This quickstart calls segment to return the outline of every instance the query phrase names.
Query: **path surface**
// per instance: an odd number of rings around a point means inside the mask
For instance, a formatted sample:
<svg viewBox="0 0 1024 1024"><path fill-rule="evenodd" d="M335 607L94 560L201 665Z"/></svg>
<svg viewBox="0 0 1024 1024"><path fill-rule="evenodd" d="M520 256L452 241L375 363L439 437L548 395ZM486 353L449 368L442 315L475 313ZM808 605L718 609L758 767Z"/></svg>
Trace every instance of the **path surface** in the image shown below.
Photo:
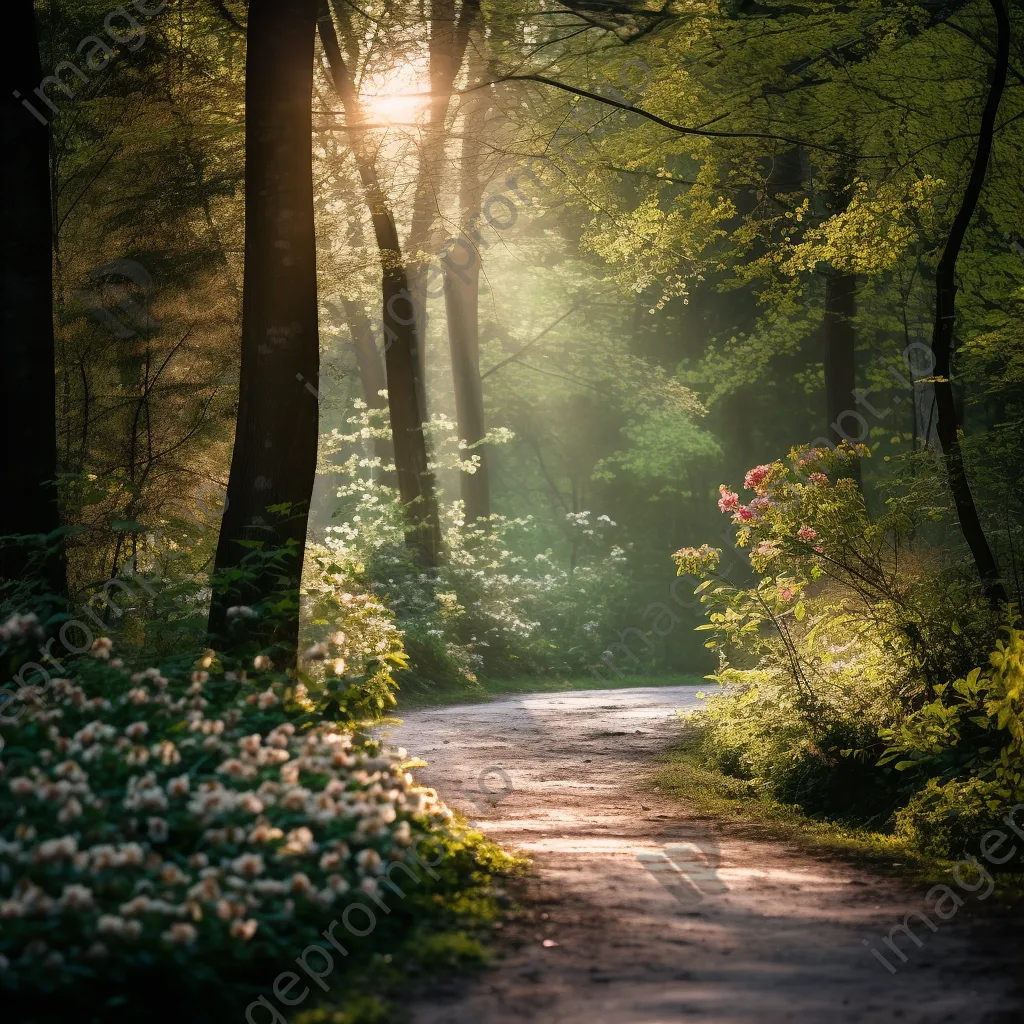
<svg viewBox="0 0 1024 1024"><path fill-rule="evenodd" d="M970 921L971 901L934 933L911 919L923 946L902 939L909 960L904 965L881 941L908 911L928 908L922 891L758 837L743 826L714 826L686 816L676 801L653 790L646 781L656 754L670 744L679 727L675 709L696 705L696 686L551 694L409 713L392 738L430 763L418 774L497 841L530 854L536 870L525 888L523 919L509 927L503 953L489 971L413 998L405 1010L413 1024L499 1024L532 1021L560 1024L663 1024L697 1020L712 1024L872 1022L999 1024L1024 1021L1013 991L1016 980L1005 949L1019 950L1019 937L1006 922ZM861 942L867 938L900 969L893 976Z"/></svg>

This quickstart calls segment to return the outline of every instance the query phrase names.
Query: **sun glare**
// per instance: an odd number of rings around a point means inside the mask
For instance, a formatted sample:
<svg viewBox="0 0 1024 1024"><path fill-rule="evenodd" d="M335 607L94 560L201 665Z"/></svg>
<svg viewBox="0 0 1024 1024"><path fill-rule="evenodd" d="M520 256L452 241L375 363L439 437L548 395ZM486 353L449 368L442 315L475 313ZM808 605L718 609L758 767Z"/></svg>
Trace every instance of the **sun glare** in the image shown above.
<svg viewBox="0 0 1024 1024"><path fill-rule="evenodd" d="M393 124L402 124L415 122L426 107L428 100L424 83L414 63L405 63L388 71L368 76L363 84L362 97L365 111L374 119Z"/></svg>

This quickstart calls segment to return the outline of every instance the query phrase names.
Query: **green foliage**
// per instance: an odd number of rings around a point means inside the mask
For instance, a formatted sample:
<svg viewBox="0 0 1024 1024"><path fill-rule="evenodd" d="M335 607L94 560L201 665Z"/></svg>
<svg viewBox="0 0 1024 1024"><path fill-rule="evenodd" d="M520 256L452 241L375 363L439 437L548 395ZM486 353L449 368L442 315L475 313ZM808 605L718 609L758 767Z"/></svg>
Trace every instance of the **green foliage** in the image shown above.
<svg viewBox="0 0 1024 1024"><path fill-rule="evenodd" d="M405 543L405 518L395 491L373 477L380 467L357 451L341 464L344 523L326 528L324 544L313 548L313 567L306 582L315 621L327 623L338 616L339 588L360 588L388 606L397 620L414 685L428 687L474 683L479 678L580 671L599 657L615 624L623 617L627 586L625 551L609 539L616 525L607 517L584 512L564 515L565 528L572 540L576 563L571 569L557 565L551 548L537 550L538 524L532 516L512 520L495 514L485 523L465 524L460 500L441 507L446 559L436 571L424 572ZM436 469L461 468L466 465L452 425L441 417L434 423ZM325 440L327 453L342 452L374 428L372 414L358 402L348 435L336 431ZM331 610L320 608L323 600L333 602Z"/></svg>
<svg viewBox="0 0 1024 1024"><path fill-rule="evenodd" d="M682 549L675 556L679 572L704 578L698 589L709 621L698 629L712 631L722 662L714 678L723 688L702 714L702 755L707 763L752 782L778 800L862 826L885 827L924 851L948 855L961 852L1022 795L1021 663L1024 641L1011 622L1006 642L996 640L995 617L973 584L954 567L941 567L920 536L932 509L915 494L894 496L880 516L870 516L860 488L848 473L859 453L839 446L835 451L795 449L787 460L755 467L744 478L754 497L747 503L723 484L719 505L737 527L736 544L750 549L755 578L749 585L731 585L715 576L721 552L707 547ZM993 644L989 671L973 668Z"/></svg>
<svg viewBox="0 0 1024 1024"><path fill-rule="evenodd" d="M448 830L451 813L404 769L405 751L387 749L368 735L359 713L375 701L352 698L353 680L330 700L315 699L330 688L305 673L275 671L267 655L246 660L244 626L254 616L235 614L237 647L131 671L106 637L96 638L89 655L59 659L60 679L36 662L67 614L42 622L32 613L11 617L0 629L0 667L16 684L7 690L0 736L4 743L0 806L0 983L11 1005L27 999L41 1020L74 992L89 991L113 1018L134 1008L112 994L146 984L170 999L226 1008L247 998L261 977L270 980L350 902L384 901L391 907L342 967L356 972L381 949L415 957L405 938L488 917L487 876L511 863L476 834ZM398 872L404 899L381 877L391 862L405 858L417 834L427 838L420 855L437 862L433 874ZM453 952L466 944L455 937Z"/></svg>
<svg viewBox="0 0 1024 1024"><path fill-rule="evenodd" d="M973 669L966 677L935 688L936 697L895 726L880 731L888 746L879 764L894 762L896 768L916 777L928 779L924 787L896 817L897 831L926 849L944 848L956 852L965 851L983 830L996 826L1008 808L1024 800L1024 636L1013 616L1005 627L1006 638L998 641L987 666Z"/></svg>

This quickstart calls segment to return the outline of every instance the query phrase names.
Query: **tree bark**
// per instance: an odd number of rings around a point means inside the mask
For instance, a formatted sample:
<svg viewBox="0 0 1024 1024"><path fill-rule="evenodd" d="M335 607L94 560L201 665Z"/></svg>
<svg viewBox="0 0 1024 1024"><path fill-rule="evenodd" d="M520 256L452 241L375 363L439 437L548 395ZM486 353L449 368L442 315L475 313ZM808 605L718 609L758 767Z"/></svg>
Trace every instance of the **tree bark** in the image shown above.
<svg viewBox="0 0 1024 1024"><path fill-rule="evenodd" d="M948 480L963 535L970 549L988 600L994 607L1007 600L999 569L983 529L967 476L961 441L963 429L955 403L951 377L956 307L956 266L966 233L981 194L992 149L998 111L1008 72L1011 29L1008 14L1002 0L990 0L997 27L996 53L988 93L979 128L977 147L968 182L936 271L936 308L932 342L938 438L942 447Z"/></svg>
<svg viewBox="0 0 1024 1024"><path fill-rule="evenodd" d="M16 534L50 534L60 526L57 482L56 392L53 313L52 226L50 186L50 129L11 94L30 96L43 77L32 0L14 0L7 9L7 32L11 44L4 61L5 80L2 120L4 179L2 194L2 290L3 328L0 394L4 432L0 471L4 499L0 504L0 536ZM0 576L14 580L29 571L29 550L21 544L0 548ZM63 551L58 543L38 567L48 587L60 594L66 587Z"/></svg>
<svg viewBox="0 0 1024 1024"><path fill-rule="evenodd" d="M416 313L394 218L378 179L352 72L343 57L329 0L319 0L319 32L332 83L345 111L350 145L354 156L377 243L382 269L382 319L385 335L385 361L392 432L400 498L407 510L409 522L405 540L425 567L437 565L442 544L433 473L429 466L423 425L426 418Z"/></svg>
<svg viewBox="0 0 1024 1024"><path fill-rule="evenodd" d="M455 0L431 0L429 56L430 99L427 125L421 136L420 157L407 250L410 260L409 281L421 342L419 353L419 380L423 383L422 406L427 409L425 360L427 269L423 250L430 248L430 236L438 217L438 197L441 193L446 139L445 128L455 83L463 62L471 29L480 11L480 0L463 0L457 19Z"/></svg>
<svg viewBox="0 0 1024 1024"><path fill-rule="evenodd" d="M856 312L856 275L833 267L828 271L825 282L823 330L823 361L826 408L827 436L835 445L845 440L851 445L866 439L861 427L863 415L855 403L856 379L856 334L854 323ZM861 475L859 462L854 462L847 473L860 483Z"/></svg>
<svg viewBox="0 0 1024 1024"><path fill-rule="evenodd" d="M318 381L319 354L312 162L312 75L317 0L254 0L249 4L246 68L245 247L240 386L234 449L215 565L216 572L237 568L248 550L241 542L258 540L287 552L282 567L268 568L245 587L237 602L251 605L280 592L283 578L289 601L283 622L274 629L272 640L293 651L298 645L299 589L318 446L318 402L302 382ZM215 634L224 630L227 597L217 593L211 606L210 631Z"/></svg>
<svg viewBox="0 0 1024 1024"><path fill-rule="evenodd" d="M481 137L485 127L488 106L485 91L481 89L471 94L464 121L461 162L460 209L463 228L457 244L461 252L459 261L448 259L443 261L447 323L456 413L460 438L472 447L470 454L480 459L475 473L460 473L460 487L467 523L488 519L491 513L487 446L481 444L486 432L485 416L479 354L479 286L482 257L478 226L480 220L483 185L481 178L482 150Z"/></svg>
<svg viewBox="0 0 1024 1024"><path fill-rule="evenodd" d="M385 368L376 347L371 320L359 302L342 296L341 302L352 339L364 401L370 409L378 410L387 409L387 399L380 393L388 391ZM382 464L376 479L393 487L394 473L386 467L393 465L395 456L393 442L384 437L374 437L373 442L374 455Z"/></svg>
<svg viewBox="0 0 1024 1024"><path fill-rule="evenodd" d="M865 420L856 401L856 332L855 328L857 279L855 274L833 265L829 267L825 275L822 332L822 358L824 378L826 424L825 436L834 446L844 441L851 445L865 441L867 437L864 427ZM851 199L852 161L844 159L829 189L829 216L837 216L847 209ZM855 461L844 474L861 484L861 466Z"/></svg>

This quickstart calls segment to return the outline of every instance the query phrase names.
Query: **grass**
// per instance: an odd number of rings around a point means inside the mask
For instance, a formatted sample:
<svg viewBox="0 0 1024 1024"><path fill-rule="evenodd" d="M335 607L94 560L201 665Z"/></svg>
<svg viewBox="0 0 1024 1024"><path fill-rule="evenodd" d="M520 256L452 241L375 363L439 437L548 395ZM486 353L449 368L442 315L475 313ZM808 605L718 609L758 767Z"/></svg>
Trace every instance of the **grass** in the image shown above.
<svg viewBox="0 0 1024 1024"><path fill-rule="evenodd" d="M808 815L797 806L780 803L759 789L756 783L729 775L701 763L699 752L699 731L690 729L680 746L661 757L661 764L650 781L654 789L677 797L695 816L714 819L728 825L753 826L762 837L795 843L814 855L870 866L883 873L925 885L948 877L956 861L928 856L913 850L894 836ZM1005 906L1016 905L1024 896L1024 875L1000 873L993 901Z"/></svg>
<svg viewBox="0 0 1024 1024"><path fill-rule="evenodd" d="M459 688L429 689L411 684L403 684L398 694L398 710L420 707L436 707L467 703L480 703L505 697L524 695L596 690L693 685L708 685L701 675L677 673L652 676L627 675L598 680L594 675L578 676L524 677L512 679L485 680L476 685L469 684Z"/></svg>

